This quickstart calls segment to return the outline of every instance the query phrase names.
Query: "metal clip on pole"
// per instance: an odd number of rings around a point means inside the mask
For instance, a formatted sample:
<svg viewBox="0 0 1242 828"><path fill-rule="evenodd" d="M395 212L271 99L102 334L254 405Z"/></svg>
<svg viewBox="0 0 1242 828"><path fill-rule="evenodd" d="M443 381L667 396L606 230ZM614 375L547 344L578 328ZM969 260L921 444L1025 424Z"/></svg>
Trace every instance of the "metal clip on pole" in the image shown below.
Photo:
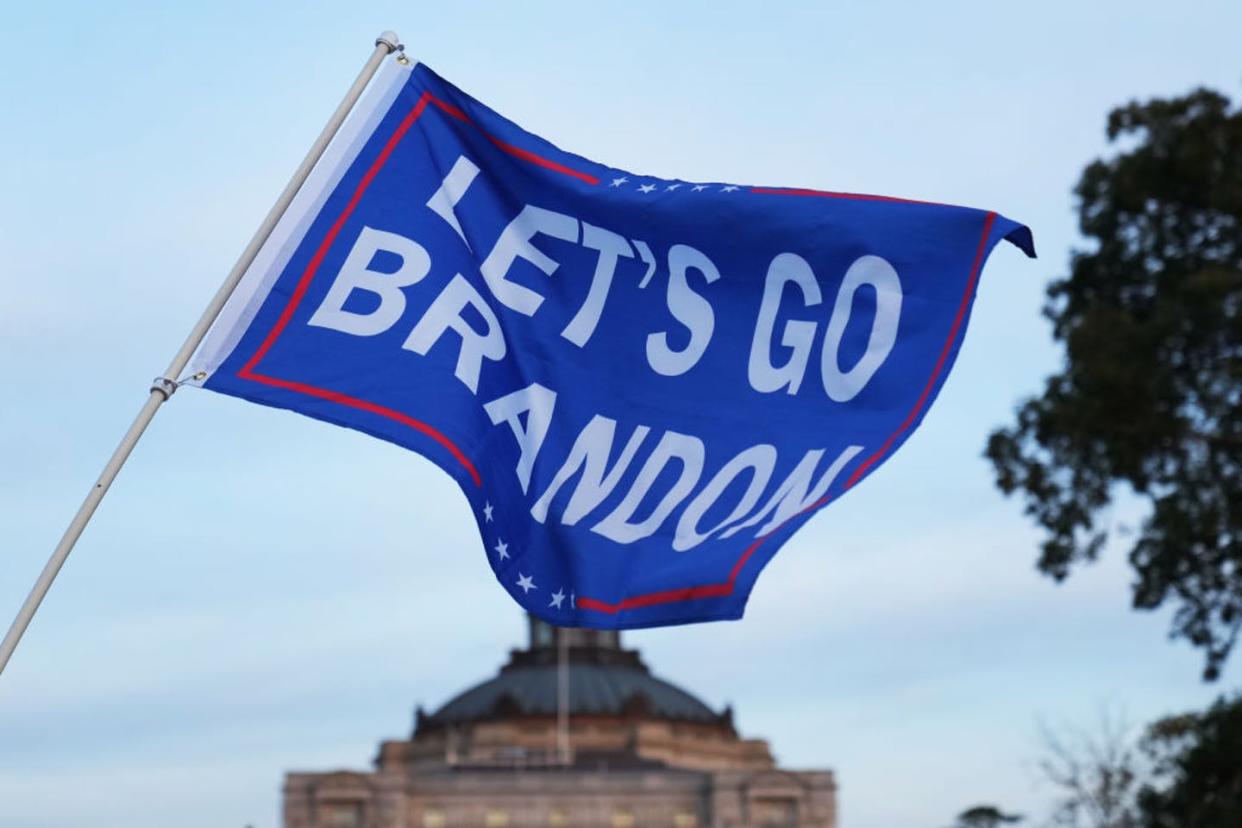
<svg viewBox="0 0 1242 828"><path fill-rule="evenodd" d="M170 399L179 386L179 383L166 377L158 377L153 380L149 390L152 393L158 393L163 395L164 402Z"/></svg>

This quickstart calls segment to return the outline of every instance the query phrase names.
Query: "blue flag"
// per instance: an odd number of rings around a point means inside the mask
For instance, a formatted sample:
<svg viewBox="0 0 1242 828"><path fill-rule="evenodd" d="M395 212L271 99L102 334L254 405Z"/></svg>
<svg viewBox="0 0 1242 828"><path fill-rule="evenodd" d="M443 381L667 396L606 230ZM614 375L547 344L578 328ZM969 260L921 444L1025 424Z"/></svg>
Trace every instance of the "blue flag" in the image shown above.
<svg viewBox="0 0 1242 828"><path fill-rule="evenodd" d="M1034 256L1028 228L988 211L877 196L661 178L609 167L561 150L495 113L426 68L390 65L379 78L246 275L194 362L194 384L356 429L424 454L457 481L476 517L484 552L501 586L524 608L555 625L628 628L738 618L764 565L802 524L875 471L913 433L942 386L962 342L981 270L991 249L1004 238Z"/></svg>

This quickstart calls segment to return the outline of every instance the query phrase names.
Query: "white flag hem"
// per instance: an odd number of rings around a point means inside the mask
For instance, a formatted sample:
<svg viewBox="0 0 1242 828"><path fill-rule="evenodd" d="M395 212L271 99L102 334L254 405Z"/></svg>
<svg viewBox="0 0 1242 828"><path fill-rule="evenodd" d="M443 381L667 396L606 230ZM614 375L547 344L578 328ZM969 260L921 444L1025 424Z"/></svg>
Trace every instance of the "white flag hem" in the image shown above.
<svg viewBox="0 0 1242 828"><path fill-rule="evenodd" d="M189 363L183 385L201 386L232 351L258 311L279 274L284 270L298 245L329 195L335 188L406 82L416 63L412 61L407 65L391 60L386 62L380 73L309 176L257 255Z"/></svg>

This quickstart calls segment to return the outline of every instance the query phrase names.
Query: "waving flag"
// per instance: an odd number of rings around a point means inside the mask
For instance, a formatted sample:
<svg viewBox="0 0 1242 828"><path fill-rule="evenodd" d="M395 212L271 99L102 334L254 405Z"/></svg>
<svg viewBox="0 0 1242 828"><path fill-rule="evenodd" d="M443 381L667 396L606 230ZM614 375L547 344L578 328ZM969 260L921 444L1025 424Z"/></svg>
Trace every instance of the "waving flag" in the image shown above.
<svg viewBox="0 0 1242 828"><path fill-rule="evenodd" d="M1002 238L1034 255L1027 228L988 211L876 196L662 178L612 168L566 152L509 122L422 66L391 66L380 77L246 275L192 364L195 385L363 431L425 455L451 476L468 498L496 579L522 607L552 623L617 629L739 617L763 565L810 516L870 475L911 435L937 394L961 344L984 260Z"/></svg>

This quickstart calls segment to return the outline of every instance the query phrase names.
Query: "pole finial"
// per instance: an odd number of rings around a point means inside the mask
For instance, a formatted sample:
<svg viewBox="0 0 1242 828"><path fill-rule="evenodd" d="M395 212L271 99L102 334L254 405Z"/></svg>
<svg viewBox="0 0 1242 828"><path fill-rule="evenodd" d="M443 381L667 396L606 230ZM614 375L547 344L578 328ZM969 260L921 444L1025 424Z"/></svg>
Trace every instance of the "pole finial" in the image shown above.
<svg viewBox="0 0 1242 828"><path fill-rule="evenodd" d="M386 30L377 37L375 43L376 46L386 46L390 54L402 50L402 46L398 34L391 30Z"/></svg>

